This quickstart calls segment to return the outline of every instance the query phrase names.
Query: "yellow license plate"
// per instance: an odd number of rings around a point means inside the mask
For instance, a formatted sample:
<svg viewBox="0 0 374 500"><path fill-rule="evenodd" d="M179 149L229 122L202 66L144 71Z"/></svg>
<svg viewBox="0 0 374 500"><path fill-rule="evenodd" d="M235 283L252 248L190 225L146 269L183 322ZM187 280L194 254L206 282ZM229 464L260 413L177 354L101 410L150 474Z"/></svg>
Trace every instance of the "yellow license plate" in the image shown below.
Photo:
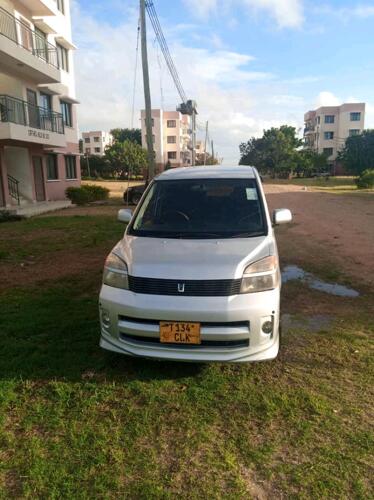
<svg viewBox="0 0 374 500"><path fill-rule="evenodd" d="M163 343L190 344L201 344L200 323L180 322L165 322L160 322L160 342Z"/></svg>

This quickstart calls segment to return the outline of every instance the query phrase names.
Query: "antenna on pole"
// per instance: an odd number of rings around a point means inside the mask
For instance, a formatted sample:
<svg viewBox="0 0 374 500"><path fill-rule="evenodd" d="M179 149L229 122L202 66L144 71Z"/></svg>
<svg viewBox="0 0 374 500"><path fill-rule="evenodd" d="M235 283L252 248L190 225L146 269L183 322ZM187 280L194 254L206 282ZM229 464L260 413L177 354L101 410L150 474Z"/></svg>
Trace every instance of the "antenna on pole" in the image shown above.
<svg viewBox="0 0 374 500"><path fill-rule="evenodd" d="M148 160L147 185L155 174L155 172L153 142L152 119L152 113L150 89L149 76L148 60L146 27L145 4L145 0L140 0L140 14L141 36L142 61L145 104L146 118L145 117L146 125L146 137L148 156Z"/></svg>

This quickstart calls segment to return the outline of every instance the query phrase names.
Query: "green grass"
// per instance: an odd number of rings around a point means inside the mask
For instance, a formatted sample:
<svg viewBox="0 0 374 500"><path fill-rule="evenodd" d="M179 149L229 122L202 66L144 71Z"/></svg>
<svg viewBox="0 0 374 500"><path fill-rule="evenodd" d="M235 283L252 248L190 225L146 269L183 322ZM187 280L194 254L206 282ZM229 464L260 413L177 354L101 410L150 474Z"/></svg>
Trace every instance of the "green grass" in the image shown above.
<svg viewBox="0 0 374 500"><path fill-rule="evenodd" d="M102 216L98 217L82 216L75 216L71 217L65 216L51 216L1 224L0 236L0 261L19 262L29 258L45 258L67 252L90 250L96 246L104 245L108 246L108 241L118 241L123 233L124 229L116 220L115 216Z"/></svg>
<svg viewBox="0 0 374 500"><path fill-rule="evenodd" d="M294 329L285 334L283 353L276 362L247 365L163 363L130 358L105 352L98 347L99 331L97 307L101 268L88 273L78 273L38 287L31 286L12 289L0 294L0 498L176 498L251 498L260 493L272 498L369 498L371 494L370 472L373 444L371 428L373 365L369 348L374 326L370 312L371 294L354 300L341 298L341 310L331 329L314 333ZM107 217L59 218L53 217L15 224L7 230L36 236L31 245L44 238L42 229L56 227L69 238L74 233L75 249L85 244L80 235L88 230L92 253L102 248L105 239L114 240L123 228L111 225ZM305 301L318 301L319 294L294 284L284 291L289 302L303 293ZM354 316L349 312L353 303L356 307Z"/></svg>

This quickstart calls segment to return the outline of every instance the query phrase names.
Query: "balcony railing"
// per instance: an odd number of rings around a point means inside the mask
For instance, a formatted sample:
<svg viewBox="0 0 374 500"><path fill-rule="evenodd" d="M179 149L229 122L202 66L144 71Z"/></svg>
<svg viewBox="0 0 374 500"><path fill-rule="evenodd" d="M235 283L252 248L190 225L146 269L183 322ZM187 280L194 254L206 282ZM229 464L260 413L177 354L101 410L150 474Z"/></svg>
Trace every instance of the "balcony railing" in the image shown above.
<svg viewBox="0 0 374 500"><path fill-rule="evenodd" d="M6 37L18 45L30 52L35 56L52 66L58 69L59 67L59 61L56 47L51 44L41 35L33 30L25 23L17 19L7 11L0 6L0 34Z"/></svg>
<svg viewBox="0 0 374 500"><path fill-rule="evenodd" d="M53 132L60 134L64 134L64 126L63 115L41 107L32 105L25 101L5 95L0 95L0 122L9 122L42 130Z"/></svg>

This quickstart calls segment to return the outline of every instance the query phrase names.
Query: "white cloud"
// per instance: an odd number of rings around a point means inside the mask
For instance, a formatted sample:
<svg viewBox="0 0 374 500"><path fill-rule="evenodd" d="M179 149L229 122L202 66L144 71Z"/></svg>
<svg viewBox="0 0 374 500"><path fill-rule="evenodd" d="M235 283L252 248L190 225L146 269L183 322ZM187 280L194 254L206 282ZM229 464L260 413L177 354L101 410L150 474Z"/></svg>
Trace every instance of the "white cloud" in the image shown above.
<svg viewBox="0 0 374 500"><path fill-rule="evenodd" d="M369 17L374 16L374 6L367 4L358 4L358 5L347 7L337 7L330 5L317 5L312 7L312 11L318 15L329 16L333 16L338 18L345 23L349 22L353 18L364 19Z"/></svg>
<svg viewBox="0 0 374 500"><path fill-rule="evenodd" d="M337 106L341 104L342 103L341 99L340 99L331 92L327 91L324 91L320 92L315 101L315 107L326 106Z"/></svg>
<svg viewBox="0 0 374 500"><path fill-rule="evenodd" d="M198 17L206 17L213 11L218 8L218 0L185 0L185 2L194 12Z"/></svg>
<svg viewBox="0 0 374 500"><path fill-rule="evenodd" d="M274 19L278 27L283 28L297 28L301 26L304 20L303 11L303 0L185 0L185 3L196 16L204 19L213 14L217 14L221 12L227 13L239 8L244 7L250 10L251 16L254 12L259 14L264 12Z"/></svg>
<svg viewBox="0 0 374 500"><path fill-rule="evenodd" d="M257 10L264 10L272 17L276 20L277 24L280 28L297 28L301 26L304 20L303 11L303 4L302 0L244 0L245 5L246 4L251 8Z"/></svg>

